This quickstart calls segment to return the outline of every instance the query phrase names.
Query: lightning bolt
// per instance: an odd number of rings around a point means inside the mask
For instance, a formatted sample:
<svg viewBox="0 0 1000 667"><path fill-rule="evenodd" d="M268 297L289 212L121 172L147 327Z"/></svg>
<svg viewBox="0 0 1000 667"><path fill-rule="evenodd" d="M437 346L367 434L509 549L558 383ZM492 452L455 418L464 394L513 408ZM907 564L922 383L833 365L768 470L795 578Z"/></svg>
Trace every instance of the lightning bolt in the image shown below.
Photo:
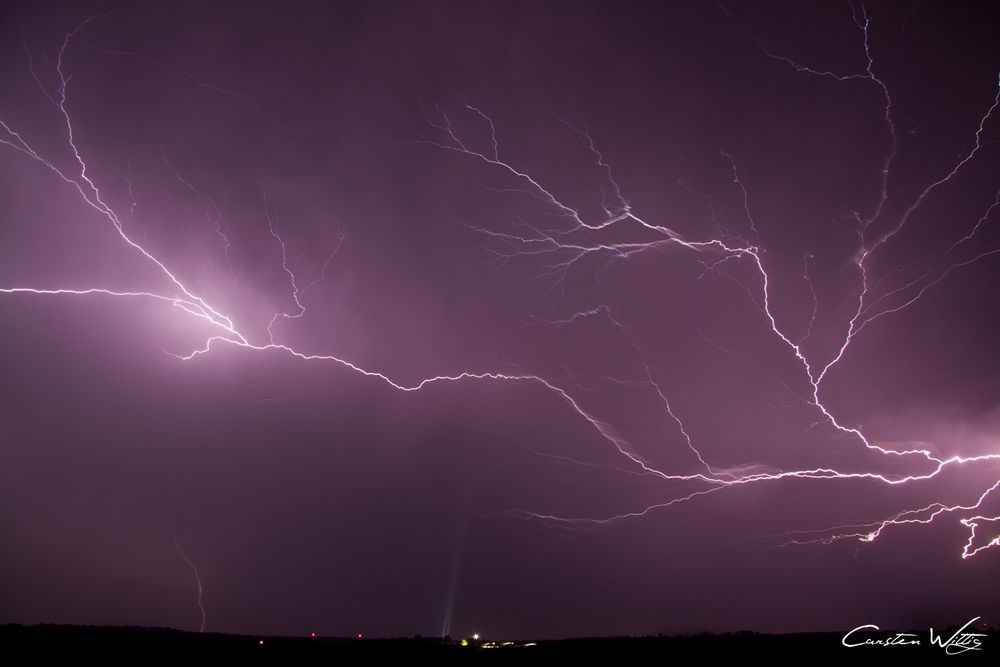
<svg viewBox="0 0 1000 667"><path fill-rule="evenodd" d="M636 517L734 485L790 478L867 478L894 485L931 479L947 467L998 460L999 454L939 459L926 449L891 449L871 442L860 429L840 423L821 400L821 386L830 371L842 360L855 336L872 321L910 306L952 271L998 253L1000 249L985 251L968 260L953 263L900 306L873 312L865 303L871 292L869 263L872 253L898 235L932 192L951 181L981 148L984 128L1000 100L1000 90L980 120L972 148L939 179L926 186L891 228L866 244L863 233L881 217L888 196L887 184L898 143L892 112L892 99L887 84L876 74L870 43L871 18L862 4L860 17L852 5L852 19L862 33L866 65L864 73L841 75L805 66L770 51L757 37L753 37L767 56L793 66L796 71L846 81L868 79L880 89L885 101L883 112L891 146L883 159L879 201L870 217L855 216L861 224L860 245L855 261L861 284L856 309L837 353L825 364L815 364L806 357L800 345L812 331L818 307L806 260L804 275L814 302L806 334L795 342L778 325L770 304L770 277L764 263L764 252L758 244L736 244L721 238L690 242L671 229L641 219L620 195L621 191L587 130L570 126L582 135L613 183L622 205L615 210L604 207L605 219L594 222L585 221L578 211L526 172L501 159L496 148L496 124L489 122L494 150L490 153L481 152L457 135L450 117L438 106L434 115L426 115L427 123L439 136L418 133L413 142L456 153L501 171L521 182L522 188L504 188L503 192L520 192L537 198L570 223L568 229L544 229L521 220L523 232L511 233L473 227L501 244L501 250L490 250L501 260L500 268L515 256L559 256L557 262L546 265L546 274L564 280L570 267L587 257L599 254L618 260L665 245L676 245L696 253L717 252L718 258L705 262L708 271L732 260L744 259L754 265L761 280L762 310L773 334L784 343L800 364L813 391L809 402L833 428L858 440L867 449L889 456L921 457L933 466L924 474L892 477L873 473L845 473L830 469L799 470L770 474L753 474L727 479L715 473L695 449L683 424L673 413L659 386L649 377L687 441L709 473L704 480L713 486L629 513L599 519L558 517L519 509L511 514L553 522L600 524ZM942 514L978 508L997 487L993 484L971 505L947 506L939 503L925 508L905 511L880 523L876 529L864 533L842 535L873 541L887 526L905 523L929 523ZM624 224L637 225L660 236L650 242L574 242L573 234L602 231ZM741 181L732 154L721 151L730 163L734 182L742 190L744 207L752 235L760 236L750 209L748 191ZM600 313L611 315L606 305L547 322L563 326ZM956 242L953 248L973 237L997 204L997 199L966 236ZM667 475L665 479L692 479L688 477ZM735 17L720 3L727 16ZM913 518L926 513L927 518Z"/></svg>
<svg viewBox="0 0 1000 667"><path fill-rule="evenodd" d="M973 547L976 538L977 528L979 528L981 523L1000 521L1000 515L992 517L977 516L961 519L960 522L970 529L970 534L969 539L963 549L962 555L963 559L972 557L978 553L992 547L1000 546L1000 535L990 540L985 544L978 547Z"/></svg>
<svg viewBox="0 0 1000 667"><path fill-rule="evenodd" d="M188 363L222 345L259 353L275 353L303 362L333 364L402 392L416 392L433 385L467 382L498 382L538 386L560 400L566 409L584 422L623 459L620 471L666 482L669 498L632 511L605 517L563 517L522 509L509 510L508 515L560 525L599 526L639 517L731 488L793 479L867 481L895 487L933 479L945 470L1000 461L1000 453L938 458L928 449L900 449L875 443L858 428L840 422L823 400L823 382L843 358L854 340L870 323L909 307L952 272L1000 252L1000 248L950 263L941 271L874 298L872 254L895 240L928 198L953 180L980 151L987 124L1000 101L1000 92L981 117L970 150L921 191L900 216L870 241L868 231L883 222L889 180L898 146L889 86L878 76L870 43L871 18L863 5L850 13L861 35L866 65L858 73L842 74L807 66L771 51L720 2L721 10L740 25L766 56L803 74L844 82L873 84L884 97L882 112L890 145L882 159L879 199L870 215L851 214L858 225L859 246L853 260L859 278L857 305L834 355L824 361L809 357L802 346L816 325L819 304L809 273L809 256L803 258L803 277L813 297L806 333L797 338L780 326L774 314L769 258L751 208L750 195L732 154L722 151L730 164L732 181L740 190L751 241L728 233L693 240L638 213L627 198L587 127L556 119L583 142L602 174L602 217L593 221L501 151L498 126L490 115L466 101L461 110L489 128L488 150L462 137L448 113L438 105L425 114L426 128L413 128L413 137L402 144L433 149L477 165L515 185L492 188L497 193L528 196L548 213L546 226L519 219L508 232L470 224L496 262L498 271L516 257L539 261L543 276L563 285L571 269L591 259L603 267L663 248L691 254L709 272L734 262L748 266L759 283L743 288L761 313L764 325L799 367L810 392L801 398L822 422L868 451L892 461L916 461L923 467L916 473L849 472L821 466L797 470L762 471L753 465L724 468L710 463L695 444L695 436L672 406L665 382L648 362L631 329L607 303L562 317L534 319L547 326L573 326L599 316L617 330L632 354L638 379L602 378L607 381L642 387L656 397L699 468L686 473L663 471L643 457L611 422L589 408L567 381L528 372L469 370L433 376L407 383L334 354L306 352L281 342L272 326L280 319L299 319L306 313L305 293L322 279L340 244L328 255L318 278L301 284L283 237L274 203L259 180L265 225L279 250L294 306L289 312L276 311L262 333L238 328L222 306L210 304L144 242L137 240L103 196L77 143L68 103L70 78L65 74L64 61L71 44L80 42L79 34L106 14L88 17L64 36L55 65L56 92L47 89L29 59L32 76L58 114L73 168L64 168L37 150L21 133L0 118L0 144L41 165L108 224L118 240L164 277L171 291L119 291L97 287L0 287L0 294L142 299L171 305L213 330L199 348L173 355ZM811 531L790 532L786 544L827 543L848 537L871 543L889 527L907 524L929 524L944 515L970 514L958 520L973 532L961 555L964 559L998 544L998 539L973 550L977 527L992 519L976 514L1000 484L999 480L966 504L935 503L897 513L885 519L828 527L820 538L810 538ZM162 160L179 182L209 205L209 219L223 242L228 266L230 244L218 206L175 170L161 144ZM948 251L947 256L976 235L1000 201L1000 191L989 209ZM205 618L199 574L175 538L177 549L196 575L203 630ZM233 96L234 92L185 76L212 93ZM589 465L584 460L548 455L548 459L569 465ZM886 303L899 293L906 296L901 304ZM627 232L626 241L614 235Z"/></svg>
<svg viewBox="0 0 1000 667"><path fill-rule="evenodd" d="M202 583L198 569L185 552L175 532L174 535L174 545L183 560L191 570L196 584L197 600L197 604L200 614L200 621L199 632L203 633L205 629L207 621L207 614L204 605Z"/></svg>
<svg viewBox="0 0 1000 667"><path fill-rule="evenodd" d="M210 209L205 214L222 243L226 264L234 285L238 282L233 268L231 254L232 244L228 234L223 225L223 213L213 198L205 194L183 176L170 160L168 156L166 146L157 141L163 162L180 184L193 194L204 201ZM131 181L129 181L129 192L133 202L132 208L133 212L135 207L132 191Z"/></svg>

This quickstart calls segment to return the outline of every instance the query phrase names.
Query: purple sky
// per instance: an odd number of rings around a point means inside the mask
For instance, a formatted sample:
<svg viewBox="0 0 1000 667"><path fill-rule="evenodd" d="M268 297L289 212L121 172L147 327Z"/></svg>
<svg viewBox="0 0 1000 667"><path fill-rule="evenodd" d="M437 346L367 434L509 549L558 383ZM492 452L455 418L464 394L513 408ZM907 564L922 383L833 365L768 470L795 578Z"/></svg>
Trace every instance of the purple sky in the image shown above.
<svg viewBox="0 0 1000 667"><path fill-rule="evenodd" d="M129 624L275 634L559 636L734 630L788 631L962 623L974 616L1000 620L997 537L1000 533L1000 355L997 351L1000 190L997 15L989 3L920 2L726 3L515 2L128 2L6 3L0 15L0 359L0 621Z"/></svg>

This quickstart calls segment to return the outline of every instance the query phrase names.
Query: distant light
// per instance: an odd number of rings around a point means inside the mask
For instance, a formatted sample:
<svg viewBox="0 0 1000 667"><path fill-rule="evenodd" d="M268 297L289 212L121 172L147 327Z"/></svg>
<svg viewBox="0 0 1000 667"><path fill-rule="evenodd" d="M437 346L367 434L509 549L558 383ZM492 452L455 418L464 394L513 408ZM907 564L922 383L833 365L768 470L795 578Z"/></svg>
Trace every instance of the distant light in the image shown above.
<svg viewBox="0 0 1000 667"><path fill-rule="evenodd" d="M314 632L310 632L310 637L314 638L316 637L316 633Z"/></svg>
<svg viewBox="0 0 1000 667"><path fill-rule="evenodd" d="M474 633L473 638L474 640L478 641L480 637L478 633Z"/></svg>
<svg viewBox="0 0 1000 667"><path fill-rule="evenodd" d="M259 644L261 647L264 643L264 640L260 639L262 640L259 640Z"/></svg>
<svg viewBox="0 0 1000 667"><path fill-rule="evenodd" d="M364 634L363 633L359 633L355 636L359 639L363 639L364 638Z"/></svg>
<svg viewBox="0 0 1000 667"><path fill-rule="evenodd" d="M463 638L461 641L461 646L463 646L464 647L469 645L469 644L468 640Z"/></svg>

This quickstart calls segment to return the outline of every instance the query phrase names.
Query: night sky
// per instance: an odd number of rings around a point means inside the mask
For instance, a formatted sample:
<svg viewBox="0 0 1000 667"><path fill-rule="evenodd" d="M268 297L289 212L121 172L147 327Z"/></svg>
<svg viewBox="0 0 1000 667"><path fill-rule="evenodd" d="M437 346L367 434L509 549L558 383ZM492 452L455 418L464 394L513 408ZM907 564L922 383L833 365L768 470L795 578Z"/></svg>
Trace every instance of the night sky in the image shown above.
<svg viewBox="0 0 1000 667"><path fill-rule="evenodd" d="M975 616L1000 620L1000 300L1000 176L997 9L991 2L337 2L4 2L0 25L0 622L142 625L237 633L559 637L752 629L775 632L960 624Z"/></svg>

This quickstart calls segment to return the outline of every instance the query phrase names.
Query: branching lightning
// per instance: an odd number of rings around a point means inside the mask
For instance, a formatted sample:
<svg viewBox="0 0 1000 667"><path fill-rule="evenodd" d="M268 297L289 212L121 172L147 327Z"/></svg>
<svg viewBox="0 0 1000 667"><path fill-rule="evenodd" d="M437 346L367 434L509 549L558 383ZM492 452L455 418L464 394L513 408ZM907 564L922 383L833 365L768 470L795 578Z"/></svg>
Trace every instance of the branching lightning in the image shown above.
<svg viewBox="0 0 1000 667"><path fill-rule="evenodd" d="M731 167L730 178L740 192L750 240L742 240L719 227L719 236L694 240L636 213L587 127L556 119L583 142L602 174L602 218L591 220L524 168L515 165L501 148L500 129L489 114L468 102L459 110L487 128L486 140L476 143L460 134L448 113L439 106L425 115L426 129L416 130L407 145L440 151L518 184L491 190L529 196L558 222L545 227L520 219L509 232L471 224L500 269L516 257L540 261L543 275L559 283L584 260L598 259L609 265L665 246L693 255L709 272L729 262L745 264L759 281L754 287L743 286L762 314L762 322L800 368L810 395L800 397L819 420L877 457L920 465L920 472L893 474L871 471L853 472L827 467L763 472L752 465L727 467L709 459L697 446L697 438L668 400L674 391L650 364L628 326L608 303L553 319L537 317L532 322L542 326L573 327L590 318L602 317L619 332L634 358L639 380L604 379L641 386L656 397L698 469L691 472L663 471L640 455L616 427L585 406L571 380L530 373L471 370L433 376L407 383L334 354L304 352L280 341L275 321L301 318L306 313L305 293L322 280L346 236L342 235L314 280L296 275L273 200L259 181L265 226L280 252L280 267L287 277L293 308L275 311L263 332L239 328L223 307L200 296L143 241L138 240L103 196L76 141L68 102L70 81L63 68L68 49L74 42L105 53L150 61L137 53L119 53L79 41L80 32L102 16L89 17L65 35L54 66L58 84L56 92L46 89L29 59L32 75L44 95L59 113L72 170L57 166L58 160L42 155L23 134L0 118L0 143L42 166L109 224L119 239L167 280L171 292L119 291L97 287L36 288L28 286L0 286L0 294L144 299L167 304L209 326L213 332L200 347L174 355L188 363L220 346L233 346L257 353L277 353L302 362L329 362L403 392L417 392L429 386L463 382L498 382L536 385L559 399L568 411L583 421L622 458L621 472L662 480L669 498L632 511L603 517L563 517L516 508L507 514L566 526L599 526L634 518L734 487L793 479L863 481L893 487L923 483L950 469L985 468L1000 460L1000 452L939 457L926 448L900 448L874 442L859 428L840 421L823 401L823 382L844 358L853 340L872 323L908 308L955 271L1000 253L1000 247L960 259L952 257L980 232L1000 203L1000 190L989 207L945 253L945 266L877 296L872 265L872 255L898 238L930 196L954 180L981 150L987 125L1000 102L1000 91L980 118L969 147L956 162L941 169L942 175L925 187L896 220L884 220L891 173L898 145L890 87L878 76L870 41L871 18L864 6L850 9L862 41L865 64L858 73L840 74L807 66L773 52L720 2L721 10L737 23L766 56L801 73L856 85L874 85L885 100L881 109L889 144L881 162L879 198L869 215L854 212L859 242L854 261L859 283L856 307L834 354L826 360L809 356L803 346L817 328L819 303L810 272L811 254L802 258L802 277L813 299L805 328L792 333L778 324L773 307L772 279L761 235L762 227L752 212L750 192L732 153L720 151ZM937 502L872 521L786 533L783 544L827 543L850 538L872 543L888 528L908 524L930 524L940 517L953 516L972 533L960 556L968 558L1000 544L1000 537L976 546L976 538L1000 517L986 517L983 507L1000 485L998 480L961 504ZM196 188L169 160L166 146L160 145L163 162L180 184L207 203L209 220L223 244L226 263L234 279L230 231L216 202ZM214 93L247 99L168 66L171 71ZM536 452L537 456L568 465L594 465L573 458ZM178 551L196 574L203 629L205 620L199 573L175 540ZM631 232L627 241L615 240L619 229Z"/></svg>

